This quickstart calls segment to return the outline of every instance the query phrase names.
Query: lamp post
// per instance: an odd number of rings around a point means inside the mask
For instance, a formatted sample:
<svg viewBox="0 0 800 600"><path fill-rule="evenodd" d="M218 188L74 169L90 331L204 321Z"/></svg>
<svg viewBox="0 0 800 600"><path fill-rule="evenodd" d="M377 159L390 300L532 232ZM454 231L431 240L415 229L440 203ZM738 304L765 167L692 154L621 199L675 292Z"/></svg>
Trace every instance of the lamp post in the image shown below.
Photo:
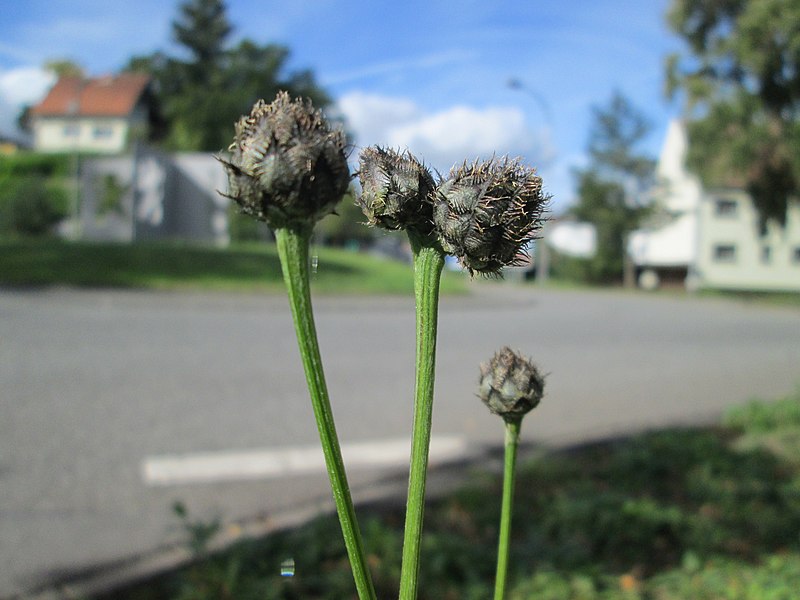
<svg viewBox="0 0 800 600"><path fill-rule="evenodd" d="M544 284L549 278L550 259L549 254L549 250L545 241L545 234L547 230L547 224L542 229L541 237L535 241L535 247L534 255L535 265L535 280L537 284ZM548 125L552 123L552 116L549 106L542 96L523 83L520 79L512 77L507 82L507 86L511 89L525 93L533 99L539 108L543 116L545 121Z"/></svg>
<svg viewBox="0 0 800 600"><path fill-rule="evenodd" d="M80 239L82 230L80 208L80 159L79 155L80 149L80 137L81 133L80 124L80 109L79 100L76 96L69 104L67 108L67 112L69 116L69 123L71 142L71 151L73 178L72 202L73 222L72 230L70 233L73 239Z"/></svg>

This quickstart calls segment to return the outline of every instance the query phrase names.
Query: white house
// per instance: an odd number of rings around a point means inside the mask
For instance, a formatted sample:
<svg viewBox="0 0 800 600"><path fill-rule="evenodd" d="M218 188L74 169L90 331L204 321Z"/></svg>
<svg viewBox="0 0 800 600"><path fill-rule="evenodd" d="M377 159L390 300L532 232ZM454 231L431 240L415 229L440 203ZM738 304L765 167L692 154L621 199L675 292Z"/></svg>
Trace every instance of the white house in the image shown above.
<svg viewBox="0 0 800 600"><path fill-rule="evenodd" d="M698 225L697 252L691 274L696 281L689 280L689 285L709 288L772 291L800 291L800 205L796 202L790 204L785 229L773 222L769 223L764 234L760 235L759 216L749 196L741 190L711 190L704 196L698 212Z"/></svg>
<svg viewBox="0 0 800 600"><path fill-rule="evenodd" d="M796 202L790 202L785 229L771 222L762 236L757 212L747 192L734 189L703 189L698 178L686 170L685 163L688 141L684 126L677 120L670 123L656 170L658 184L653 193L659 211L648 227L632 232L626 248L637 271L640 286L651 288L668 281L681 281L690 289L706 288L763 291L800 291L800 205Z"/></svg>
<svg viewBox="0 0 800 600"><path fill-rule="evenodd" d="M144 74L125 73L120 75L88 79L80 77L61 77L42 101L31 109L31 125L33 132L33 146L35 150L45 152L78 152L112 154L121 152L127 148L131 137L142 137L146 134L150 115L148 102L150 78Z"/></svg>

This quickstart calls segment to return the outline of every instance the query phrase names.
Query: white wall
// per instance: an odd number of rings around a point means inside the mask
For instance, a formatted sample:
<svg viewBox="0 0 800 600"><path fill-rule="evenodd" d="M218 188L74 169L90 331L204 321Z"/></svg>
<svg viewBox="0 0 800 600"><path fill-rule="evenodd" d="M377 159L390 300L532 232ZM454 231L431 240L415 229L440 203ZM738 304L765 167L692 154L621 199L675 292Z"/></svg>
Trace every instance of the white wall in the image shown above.
<svg viewBox="0 0 800 600"><path fill-rule="evenodd" d="M688 138L684 125L680 120L674 119L669 124L668 129L656 169L657 188L654 193L660 205L670 213L680 213L693 212L699 203L702 195L702 188L699 178L686 169L686 158L688 151Z"/></svg>
<svg viewBox="0 0 800 600"><path fill-rule="evenodd" d="M748 290L779 291L800 291L800 207L797 202L790 203L785 230L774 223L770 223L763 238L759 233L758 213L748 195L740 190L720 190L706 193L700 208L698 238L698 253L695 265L698 284L702 287Z"/></svg>
<svg viewBox="0 0 800 600"><path fill-rule="evenodd" d="M124 150L127 142L129 127L128 120L123 118L79 118L41 117L34 120L33 124L34 138L34 148L39 151L46 152L75 152L118 153Z"/></svg>
<svg viewBox="0 0 800 600"><path fill-rule="evenodd" d="M141 146L138 153L112 156L95 156L81 160L81 199L82 233L86 239L110 239L122 241L153 239L179 239L214 243L221 246L229 244L227 212L231 201L219 193L227 189L227 177L220 162L210 154L196 153L164 154ZM108 176L113 177L113 184L123 191L116 210L101 210Z"/></svg>
<svg viewBox="0 0 800 600"><path fill-rule="evenodd" d="M698 178L686 170L685 163L688 146L688 140L685 128L680 120L672 120L669 125L656 170L656 185L652 192L656 210L647 224L630 235L626 250L637 267L688 267L693 261L696 254L696 215L702 196L702 187Z"/></svg>

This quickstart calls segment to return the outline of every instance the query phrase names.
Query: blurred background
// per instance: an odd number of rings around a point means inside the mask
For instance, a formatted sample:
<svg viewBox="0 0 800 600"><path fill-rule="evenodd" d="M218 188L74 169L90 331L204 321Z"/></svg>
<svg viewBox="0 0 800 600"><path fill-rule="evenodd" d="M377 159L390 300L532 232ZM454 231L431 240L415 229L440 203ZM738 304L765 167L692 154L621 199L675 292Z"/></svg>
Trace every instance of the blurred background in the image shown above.
<svg viewBox="0 0 800 600"><path fill-rule="evenodd" d="M211 2L165 3L144 1L137 4L85 2L53 7L50 3L8 4L0 24L0 133L3 143L0 225L5 235L57 235L64 239L117 241L184 240L218 245L267 238L269 234L238 218L216 191L225 189L224 176L212 156L228 147L234 122L259 98L271 99L279 88L311 98L350 133L354 164L360 147L375 144L407 149L444 174L460 161L497 154L519 156L538 169L552 198L549 225L526 275L566 277L594 283L750 290L797 290L800 243L795 195L798 178L796 6L790 2L710 4L677 0L643 3L613 0L580 7L517 2L497 6L410 2L386 12L383 7L361 2L314 2L292 7L272 2ZM341 217L323 226L321 243L364 249L376 244L375 233L353 225L360 218L347 201ZM398 241L382 240L376 250L402 255Z"/></svg>
<svg viewBox="0 0 800 600"><path fill-rule="evenodd" d="M443 274L433 458L441 485L429 560L423 567L429 598L488 597L493 574L486 550L494 547L498 423L474 397L478 365L504 344L533 355L547 375L547 397L525 428L524 503L514 553L516 598L715 598L748 586L777 585L776 597L792 597L800 585L800 396L800 293L800 4L795 0L600 0L593 2L362 1L116 0L0 2L0 597L89 597L192 559L206 558L211 539L231 542L293 527L330 508L328 485L316 459L317 444L271 231L240 215L223 194L228 184L216 156L225 152L240 116L281 90L309 98L348 133L353 170L361 148L375 144L408 150L444 176L465 160L510 155L537 169L551 198L545 226L523 265L507 270L504 280L472 280L453 262ZM369 559L387 598L395 592L398 513L390 512L404 498L414 354L411 253L404 237L364 227L355 184L335 214L318 223L312 243L312 286L331 392L344 445L359 463L352 475L357 502L393 499L368 518ZM334 524L325 523L272 540L133 593L132 598L342 598L353 592ZM727 411L754 398L783 400ZM573 448L552 463L547 450ZM474 486L451 496L453 481ZM654 437L619 438L657 428Z"/></svg>

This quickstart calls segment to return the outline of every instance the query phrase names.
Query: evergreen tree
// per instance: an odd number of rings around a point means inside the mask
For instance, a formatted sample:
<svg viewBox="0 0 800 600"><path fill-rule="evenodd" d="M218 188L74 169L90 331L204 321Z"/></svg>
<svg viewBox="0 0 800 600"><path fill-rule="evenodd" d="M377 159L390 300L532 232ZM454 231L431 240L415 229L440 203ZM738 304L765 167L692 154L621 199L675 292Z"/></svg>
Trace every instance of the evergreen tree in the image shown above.
<svg viewBox="0 0 800 600"><path fill-rule="evenodd" d="M175 40L190 52L192 59L191 64L201 69L205 68L212 69L217 67L224 52L226 39L232 33L232 27L227 18L225 4L220 0L191 0L179 6L179 18L172 23L173 33Z"/></svg>
<svg viewBox="0 0 800 600"><path fill-rule="evenodd" d="M570 212L578 219L593 224L596 231L597 247L595 256L589 261L587 277L595 282L606 283L622 280L627 235L638 227L648 208L640 202L641 194L651 182L655 164L653 159L640 151L638 147L651 130L651 125L645 116L622 94L615 92L606 107L593 107L593 121L589 136L588 151L591 161L588 168L576 171L579 200Z"/></svg>
<svg viewBox="0 0 800 600"><path fill-rule="evenodd" d="M230 141L234 124L242 114L248 113L254 102L260 98L271 100L281 88L296 96L310 97L318 108L329 104L330 98L316 83L310 70L286 74L285 68L289 55L288 48L274 44L260 45L247 38L232 46L227 43L233 29L227 17L225 4L220 0L189 0L179 7L179 15L173 23L174 38L186 51L188 58L184 60L161 53L134 58L129 62L128 70L149 72L155 79L157 99L166 124L165 145L170 149L215 152L226 148Z"/></svg>
<svg viewBox="0 0 800 600"><path fill-rule="evenodd" d="M699 0L673 0L668 16L671 27L686 43L686 51L669 57L667 64L667 89L669 94L683 92L690 142L688 162L708 186L736 186L749 191L761 216L763 227L769 219L785 225L787 203L797 198L800 184L800 17L800 3L796 0L729 0L710 2Z"/></svg>

